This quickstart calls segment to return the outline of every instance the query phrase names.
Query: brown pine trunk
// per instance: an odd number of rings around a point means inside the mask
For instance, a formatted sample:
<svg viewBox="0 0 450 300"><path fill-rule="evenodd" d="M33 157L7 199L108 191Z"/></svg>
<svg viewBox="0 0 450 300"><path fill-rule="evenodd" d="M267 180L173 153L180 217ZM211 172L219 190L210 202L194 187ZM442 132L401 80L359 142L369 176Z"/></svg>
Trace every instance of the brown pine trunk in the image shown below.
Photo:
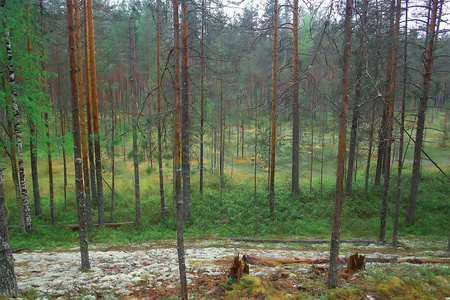
<svg viewBox="0 0 450 300"><path fill-rule="evenodd" d="M299 130L299 67L298 44L298 0L294 0L293 3L293 89L292 100L293 128L292 132L293 132L292 160L292 192L294 196L298 196L300 194L299 181L299 139L300 135Z"/></svg>
<svg viewBox="0 0 450 300"><path fill-rule="evenodd" d="M432 4L431 11L431 16L426 24L429 24L427 31L426 42L423 63L422 78L420 99L419 103L415 142L411 184L407 215L407 223L413 225L415 220L415 216L417 199L417 194L420 181L421 154L424 138L425 116L427 108L431 80L435 46L435 35L437 35L436 29L438 5L439 0L431 0Z"/></svg>
<svg viewBox="0 0 450 300"><path fill-rule="evenodd" d="M181 41L182 45L181 46L182 57L181 62L181 82L182 86L181 90L182 106L182 122L181 126L182 128L181 132L182 146L182 168L183 190L183 219L186 221L190 219L190 142L190 124L188 86L188 63L187 40L187 0L182 0L182 11L181 34L182 32Z"/></svg>
<svg viewBox="0 0 450 300"><path fill-rule="evenodd" d="M92 114L91 101L90 74L89 53L89 40L88 27L89 27L87 22L88 18L88 14L87 1L83 1L84 7L83 6L84 12L85 21L84 32L84 44L85 66L85 70L84 83L86 91L86 111L87 133L88 151L89 169L91 204L91 208L93 203L98 206L98 198L96 180L94 147L92 137L93 132L92 125L92 119L91 112ZM89 216L88 214L88 229L90 230L92 227L92 214ZM89 214L89 208L88 211Z"/></svg>
<svg viewBox="0 0 450 300"><path fill-rule="evenodd" d="M274 211L274 188L275 166L275 162L276 130L276 123L277 111L276 113L277 105L277 65L278 43L278 0L274 0L274 15L273 28L274 26L273 35L273 55L272 78L272 94L271 133L271 142L270 165L269 195L270 211L273 215Z"/></svg>
<svg viewBox="0 0 450 300"><path fill-rule="evenodd" d="M386 84L386 96L385 105L388 105L387 126L387 133L386 148L384 162L384 177L383 192L380 225L380 234L379 238L381 242L385 242L386 231L386 227L389 192L390 181L390 172L391 150L393 138L392 131L393 133L393 121L394 113L395 95L397 79L397 64L399 33L400 9L401 1L397 0L397 10L396 7L395 0L392 0L391 9L391 13L392 19L390 32L392 33L394 40L394 44L390 58L393 60L388 62L388 71L391 72Z"/></svg>
<svg viewBox="0 0 450 300"><path fill-rule="evenodd" d="M76 37L76 48L77 66L79 70L77 73L77 81L78 85L80 126L81 139L82 147L83 171L84 183L84 188L86 208L86 217L88 226L88 230L90 230L92 223L91 207L90 186L89 173L88 156L88 152L86 128L85 105L83 89L83 69L82 64L81 41L81 32L80 28L81 26L79 10L78 0L74 0L75 11Z"/></svg>
<svg viewBox="0 0 450 300"><path fill-rule="evenodd" d="M179 55L179 21L178 10L179 4L178 0L173 0L174 37L174 81L175 97L173 114L174 130L174 180L174 188L176 205L177 219L177 246L180 281L180 296L182 300L188 300L186 275L185 256L183 229L183 200L181 186L181 147L180 143L181 135L181 116L180 93L180 78Z"/></svg>
<svg viewBox="0 0 450 300"><path fill-rule="evenodd" d="M75 181L77 205L79 225L80 250L81 256L81 270L86 271L90 269L87 234L87 227L85 205L83 187L83 176L81 152L81 144L79 122L79 109L78 100L77 77L77 71L75 47L75 39L74 16L72 0L67 0L67 10L69 39L69 52L70 72L71 94L72 119L73 129L74 149Z"/></svg>
<svg viewBox="0 0 450 300"><path fill-rule="evenodd" d="M130 51L129 56L129 68L130 66L129 77L130 87L132 107L132 113L133 117L132 124L132 130L133 136L132 140L133 148L133 155L134 177L135 203L135 221L136 225L141 225L141 214L140 191L139 165L137 133L137 125L138 121L137 110L137 101L135 97L135 86L136 86L134 70L135 41L134 24L134 19L132 15L129 20Z"/></svg>
<svg viewBox="0 0 450 300"><path fill-rule="evenodd" d="M159 174L160 192L161 212L161 216L162 222L166 222L166 209L165 205L164 182L163 170L162 157L162 139L161 102L161 84L162 84L160 72L160 10L160 0L157 0L157 51L156 55L157 69L157 102L158 124L158 158Z"/></svg>
<svg viewBox="0 0 450 300"><path fill-rule="evenodd" d="M0 240L2 241L0 244L0 297L4 298L3 297L7 298L11 297L13 298L17 297L18 292L18 288L14 268L14 258L13 258L10 246L8 229L7 216L6 199L3 187L4 176L3 171L4 169L0 163Z"/></svg>
<svg viewBox="0 0 450 300"><path fill-rule="evenodd" d="M87 0L88 15L89 47L90 78L92 102L92 111L93 123L95 139L94 143L95 153L96 173L98 201L98 222L100 228L104 227L105 219L102 173L101 151L100 146L99 120L98 113L98 100L97 93L96 70L94 36L93 11L92 8L92 0Z"/></svg>
<svg viewBox="0 0 450 300"><path fill-rule="evenodd" d="M341 223L342 205L344 194L343 184L344 180L345 155L346 149L346 136L348 112L348 108L350 69L351 42L352 24L352 12L353 0L346 0L346 11L344 25L345 26L344 33L343 60L342 88L341 93L340 118L339 121L339 136L337 162L335 202L334 208L330 250L330 264L328 276L328 288L335 288L337 285L338 257L339 253L340 233Z"/></svg>

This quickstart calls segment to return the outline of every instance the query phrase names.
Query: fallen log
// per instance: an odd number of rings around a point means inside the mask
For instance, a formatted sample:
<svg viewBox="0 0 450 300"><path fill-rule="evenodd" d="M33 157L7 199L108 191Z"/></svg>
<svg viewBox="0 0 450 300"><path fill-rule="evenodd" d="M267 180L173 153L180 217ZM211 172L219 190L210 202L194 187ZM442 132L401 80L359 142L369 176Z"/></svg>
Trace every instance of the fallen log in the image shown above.
<svg viewBox="0 0 450 300"><path fill-rule="evenodd" d="M278 243L330 243L330 240L326 239L276 239L254 238L237 238L229 237L225 239L228 239L234 241L253 242L257 242ZM340 243L374 243L374 242L370 240L360 239L353 239L351 240L340 240Z"/></svg>
<svg viewBox="0 0 450 300"><path fill-rule="evenodd" d="M110 227L115 228L119 227L123 225L136 224L133 222L119 222L117 223L105 223L105 227ZM67 225L62 225L64 226L73 229L77 229L79 228L79 224L65 224ZM98 227L98 224L94 224L92 225Z"/></svg>
<svg viewBox="0 0 450 300"><path fill-rule="evenodd" d="M243 260L249 264L253 264L264 263L271 265L276 264L290 264L295 263L314 264L318 264L329 263L329 258L300 258L278 257L272 257L249 255L244 255ZM450 259L437 259L417 258L413 257L405 258L390 258L366 257L364 262L392 263L391 262L403 263L420 264L429 263L436 264L434 263L450 264ZM339 261L348 263L348 258L340 258Z"/></svg>

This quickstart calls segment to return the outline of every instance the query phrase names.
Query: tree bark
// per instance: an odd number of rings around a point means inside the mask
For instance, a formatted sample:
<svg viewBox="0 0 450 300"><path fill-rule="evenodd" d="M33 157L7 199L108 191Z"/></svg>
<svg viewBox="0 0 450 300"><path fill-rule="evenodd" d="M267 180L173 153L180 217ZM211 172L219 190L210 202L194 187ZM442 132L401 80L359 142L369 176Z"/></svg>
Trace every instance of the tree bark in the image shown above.
<svg viewBox="0 0 450 300"><path fill-rule="evenodd" d="M292 155L292 192L294 196L298 196L300 194L299 181L299 140L300 136L299 129L299 67L298 44L298 0L294 0L293 3L293 89L292 100L293 128L292 132L293 136Z"/></svg>
<svg viewBox="0 0 450 300"><path fill-rule="evenodd" d="M179 19L178 10L179 4L178 0L173 0L173 11L174 33L174 83L175 97L173 114L174 130L174 188L176 205L177 219L177 246L180 281L180 296L182 300L188 300L187 289L184 242L183 231L183 200L181 186L181 147L180 143L181 133L181 116L180 93L180 78L179 55Z"/></svg>
<svg viewBox="0 0 450 300"><path fill-rule="evenodd" d="M12 103L11 101L13 116L14 134L16 145L18 169L19 173L19 179L22 203L25 221L25 230L28 231L32 229L32 222L29 203L25 174L24 160L23 155L23 149L21 129L20 113L17 101L17 94L15 78L15 72L13 62L12 47L11 47L9 30L4 19L3 21L7 54L7 59L9 79L9 83L12 96ZM4 3L2 3L2 7L4 7Z"/></svg>
<svg viewBox="0 0 450 300"><path fill-rule="evenodd" d="M431 11L431 16L427 23L428 24L425 49L423 57L423 64L421 90L419 103L415 142L411 184L407 215L407 223L411 225L415 223L415 217L417 198L418 189L420 182L420 177L421 155L424 138L425 116L427 108L431 80L435 46L434 44L435 40L435 35L437 35L436 28L438 6L439 0L431 0L432 4Z"/></svg>
<svg viewBox="0 0 450 300"><path fill-rule="evenodd" d="M132 126L133 140L132 138L133 150L134 181L135 201L135 221L136 225L141 225L141 214L140 191L139 168L139 163L137 133L138 118L137 113L137 101L135 95L135 89L136 83L134 77L135 77L134 70L135 41L134 24L134 20L133 16L130 16L129 21L130 52L129 55L129 77L131 97L132 107L132 116L133 114Z"/></svg>
<svg viewBox="0 0 450 300"><path fill-rule="evenodd" d="M403 69L403 88L401 104L401 119L400 126L399 149L398 158L397 181L397 186L396 199L394 219L393 234L393 247L397 248L398 242L398 235L399 219L400 209L401 195L402 173L403 163L404 165L403 156L403 145L404 141L405 121L406 92L407 86L407 81L408 69L407 64L408 24L408 0L405 0L405 16L404 39Z"/></svg>
<svg viewBox="0 0 450 300"><path fill-rule="evenodd" d="M72 0L66 0L67 8L68 27L69 37L69 51L70 73L71 95L72 119L73 130L74 150L75 183L79 226L80 249L81 259L81 270L85 271L90 269L87 234L87 227L85 205L83 187L83 176L81 152L81 144L79 122L79 109L78 100L77 77L76 52L75 36L74 19L73 4Z"/></svg>
<svg viewBox="0 0 450 300"><path fill-rule="evenodd" d="M94 28L93 19L92 0L87 0L89 37L89 55L90 75L92 110L93 123L95 139L94 143L95 153L96 173L98 201L98 219L99 227L102 228L105 222L104 200L102 176L102 167L100 143L98 108L97 88L96 73L95 48L94 43Z"/></svg>
<svg viewBox="0 0 450 300"><path fill-rule="evenodd" d="M49 174L48 173L49 179L49 196L50 208L51 224L54 225L55 223L54 199L54 191L53 176L52 157L51 152L50 135L49 124L48 113L44 113L44 117L46 124L47 149L48 170Z"/></svg>
<svg viewBox="0 0 450 300"><path fill-rule="evenodd" d="M337 284L338 258L339 253L340 233L341 223L342 205L344 193L343 185L344 177L345 158L346 146L346 136L348 112L349 84L350 74L351 37L352 31L352 12L353 0L346 0L346 9L344 25L343 66L341 100L339 126L339 136L337 162L336 183L335 202L334 207L330 251L330 266L328 276L328 288L335 288Z"/></svg>
<svg viewBox="0 0 450 300"><path fill-rule="evenodd" d="M76 42L76 52L78 72L77 73L77 81L79 100L80 131L81 136L82 150L83 170L84 184L84 188L86 208L86 217L88 226L88 230L90 230L92 224L90 186L88 154L87 136L86 129L85 104L84 98L83 87L83 74L81 40L81 25L80 18L78 0L74 0L75 12L75 20L76 30L75 34Z"/></svg>
<svg viewBox="0 0 450 300"><path fill-rule="evenodd" d="M205 74L206 70L205 69L206 65L205 62L206 58L204 50L205 42L205 0L202 0L202 4L201 23L202 21L201 30L201 103L200 136L200 180L199 178L200 184L200 194L203 195L204 177L204 115L205 117L204 108L204 103L205 81Z"/></svg>
<svg viewBox="0 0 450 300"><path fill-rule="evenodd" d="M164 182L163 170L162 157L162 124L161 117L161 86L162 82L160 72L160 19L160 0L157 0L157 51L156 55L157 71L157 102L158 124L158 156L159 176L160 192L161 212L161 216L162 222L166 222L166 209L165 205Z"/></svg>
<svg viewBox="0 0 450 300"><path fill-rule="evenodd" d="M387 106L387 117L385 127L387 127L386 136L386 147L384 155L384 178L380 225L380 233L379 238L381 242L385 242L388 204L390 180L391 149L393 140L393 123L396 85L397 81L397 72L399 31L400 13L401 4L400 0L397 0L397 5L395 4L395 0L392 0L391 9L391 20L390 31L394 39L393 49L388 50L392 53L387 57L391 59L387 64L387 72L391 72L387 76L385 96L385 101L384 105Z"/></svg>
<svg viewBox="0 0 450 300"><path fill-rule="evenodd" d="M182 146L182 168L183 190L183 219L186 221L190 219L190 145L190 125L188 85L188 63L187 40L187 0L182 0L182 11L181 34L182 32L181 41L182 45L181 46L182 57L181 62L181 82L182 86L181 90L182 106L182 128L181 132Z"/></svg>
<svg viewBox="0 0 450 300"><path fill-rule="evenodd" d="M98 197L96 181L96 174L94 148L92 137L93 132L92 123L91 93L90 82L90 74L89 51L89 38L88 27L89 27L87 22L88 18L88 12L87 1L83 1L84 7L83 6L84 12L85 21L84 32L84 44L85 66L85 70L84 83L86 91L86 111L87 133L88 150L89 170L90 183L91 193L90 191L91 199L91 207L93 202L98 206ZM92 226L92 215L89 217L88 215L88 229L90 230Z"/></svg>
<svg viewBox="0 0 450 300"><path fill-rule="evenodd" d="M365 0L361 18L359 47L357 55L356 70L356 76L355 93L352 114L350 141L349 149L348 164L346 178L345 193L350 196L352 192L353 172L356 157L355 157L357 141L357 135L359 116L359 108L361 97L361 85L363 66L363 50L365 46L365 26L367 14L368 0Z"/></svg>
<svg viewBox="0 0 450 300"><path fill-rule="evenodd" d="M13 298L17 297L18 291L17 281L14 270L14 258L13 258L10 246L7 220L7 216L6 199L3 187L4 176L3 171L4 169L0 163L0 242L0 297L13 297Z"/></svg>
<svg viewBox="0 0 450 300"><path fill-rule="evenodd" d="M269 195L270 212L274 215L274 186L275 172L276 136L277 100L277 65L278 43L278 0L274 0L273 33L273 45L272 86L272 102L271 125L271 142L270 165Z"/></svg>

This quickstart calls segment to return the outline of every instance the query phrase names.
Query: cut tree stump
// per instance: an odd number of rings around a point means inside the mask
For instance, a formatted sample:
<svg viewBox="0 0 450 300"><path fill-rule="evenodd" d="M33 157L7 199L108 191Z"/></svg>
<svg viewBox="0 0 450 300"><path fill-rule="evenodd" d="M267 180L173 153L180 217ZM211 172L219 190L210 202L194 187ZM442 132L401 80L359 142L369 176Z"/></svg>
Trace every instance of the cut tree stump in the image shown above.
<svg viewBox="0 0 450 300"><path fill-rule="evenodd" d="M229 270L228 278L236 279L238 282L242 276L250 274L249 273L249 267L245 260L244 259L245 255L241 261L239 258L239 253L234 259L232 266Z"/></svg>

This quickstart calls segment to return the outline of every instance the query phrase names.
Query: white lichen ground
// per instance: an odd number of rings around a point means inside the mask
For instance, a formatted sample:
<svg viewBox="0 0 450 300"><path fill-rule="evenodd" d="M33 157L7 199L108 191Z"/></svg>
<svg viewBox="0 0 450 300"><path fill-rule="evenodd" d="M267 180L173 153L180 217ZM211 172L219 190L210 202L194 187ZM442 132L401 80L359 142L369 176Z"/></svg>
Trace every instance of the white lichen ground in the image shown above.
<svg viewBox="0 0 450 300"><path fill-rule="evenodd" d="M136 246L120 246L119 250L110 250L106 247L91 247L89 253L91 268L89 272L80 272L81 261L78 249L23 252L14 254L15 262L15 270L20 294L32 294L42 298L64 298L94 299L100 295L105 299L117 299L131 296L133 291L150 287L164 289L176 288L178 281L178 266L176 244L167 242L163 246L156 244L143 244ZM186 262L188 285L197 276L217 275L226 272L228 266L218 261L229 260L231 266L232 259L237 253L244 254L283 257L327 257L329 253L326 246L322 246L305 251L298 251L287 248L281 249L286 245L274 245L269 248L259 245L252 245L228 241L221 244L211 241L191 243L186 244ZM262 277L280 270L272 267L251 266L252 275ZM308 265L277 267L297 270L301 272L308 269ZM362 253L366 249L381 248L386 247L372 244L359 247ZM377 253L371 253L372 257L379 255L386 257L396 256Z"/></svg>

